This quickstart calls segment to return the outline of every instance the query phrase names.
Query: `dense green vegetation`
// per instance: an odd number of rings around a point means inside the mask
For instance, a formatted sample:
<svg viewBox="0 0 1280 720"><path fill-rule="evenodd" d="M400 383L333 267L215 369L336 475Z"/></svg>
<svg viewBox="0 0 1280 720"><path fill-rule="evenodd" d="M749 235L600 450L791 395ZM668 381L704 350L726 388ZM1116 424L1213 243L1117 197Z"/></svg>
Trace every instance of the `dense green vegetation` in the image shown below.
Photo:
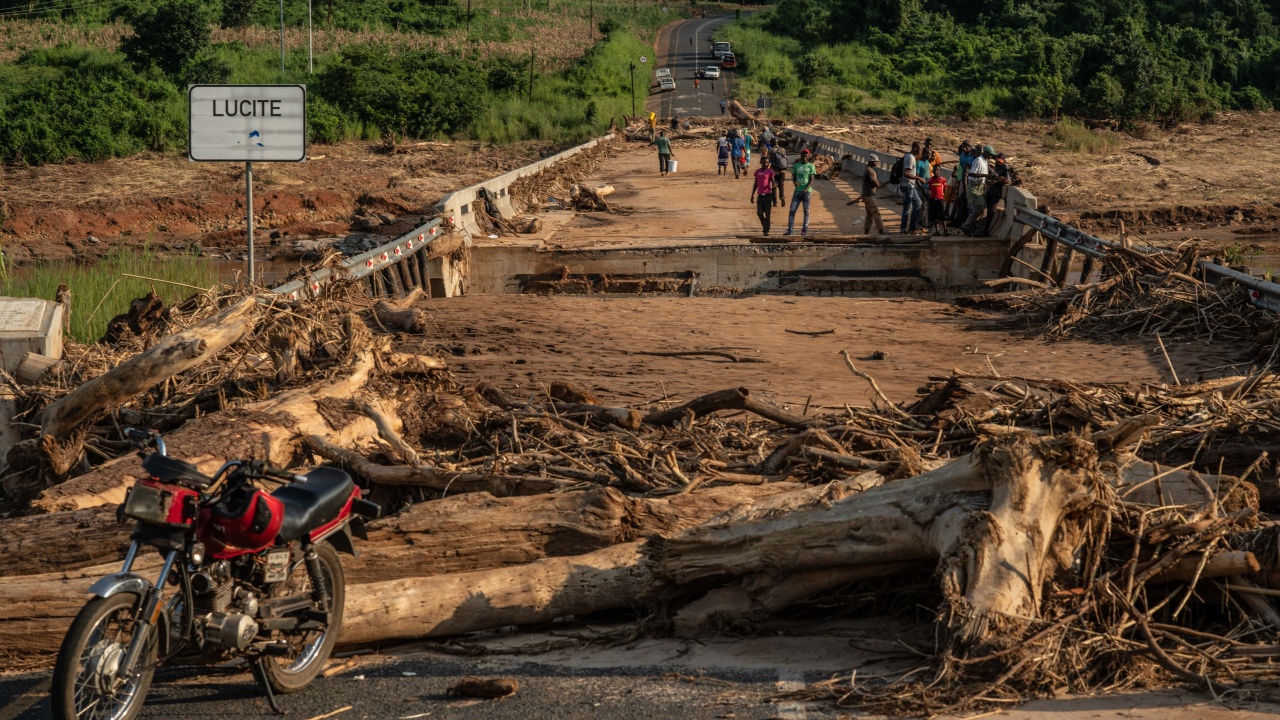
<svg viewBox="0 0 1280 720"><path fill-rule="evenodd" d="M960 3L943 0L781 0L774 10L760 13L721 31L733 43L741 64L738 94L748 100L761 93L774 95L776 106L795 114L882 112L904 115L923 113L971 118L989 115L1054 116L1061 114L1171 122L1208 117L1223 109L1268 109L1280 99L1280 0L970 0Z"/></svg>
<svg viewBox="0 0 1280 720"><path fill-rule="evenodd" d="M11 64L0 64L0 161L39 164L77 159L92 161L149 150L176 151L184 149L186 138L185 84L196 82L270 83L283 81L308 84L310 141L326 143L354 139L459 137L499 142L549 138L568 143L601 133L613 118L633 110L629 63L653 50L642 38L678 14L661 12L661 5L585 0L558 0L555 6L596 20L595 45L588 36L561 38L581 56L550 70L542 58L491 51L484 46L484 37L509 37L521 29L513 10L546 7L547 0L486 8L472 15L473 34L461 50L437 51L406 42L406 34L442 32L466 22L466 0L397 0L393 2L315 1L316 21L331 17L334 24L359 29L379 28L367 41L315 56L315 75L306 73L306 47L291 49L282 78L278 49L235 42L210 43L211 27L277 22L276 3L266 0L227 0L212 5L198 0L131 0L119 4L81 5L69 22L89 23L125 18L136 34L125 39L118 52L69 47L27 52ZM289 23L305 22L305 4L289 0L286 13ZM641 108L647 95L648 76L640 71L634 99ZM30 4L0 0L0 20L6 8Z"/></svg>
<svg viewBox="0 0 1280 720"><path fill-rule="evenodd" d="M69 334L80 342L91 343L102 337L111 318L128 310L131 300L153 291L168 304L184 299L200 288L212 287L218 280L217 267L208 260L193 255L161 256L145 246L140 252L120 250L91 265L45 264L19 269L8 268L0 260L0 296L54 298L59 284L66 283L75 302L75 312L71 313Z"/></svg>

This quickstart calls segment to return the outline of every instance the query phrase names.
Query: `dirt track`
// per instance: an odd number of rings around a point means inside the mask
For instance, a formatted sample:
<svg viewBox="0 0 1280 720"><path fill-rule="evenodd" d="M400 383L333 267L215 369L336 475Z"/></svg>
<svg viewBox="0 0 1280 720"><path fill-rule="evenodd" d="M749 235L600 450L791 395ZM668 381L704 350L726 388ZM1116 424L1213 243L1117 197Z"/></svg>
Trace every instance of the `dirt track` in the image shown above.
<svg viewBox="0 0 1280 720"><path fill-rule="evenodd" d="M1054 377L1093 382L1168 381L1168 374L1153 338L1114 344L1078 342L1049 343L1028 338L1024 330L973 327L980 317L946 304L906 299L877 299L762 296L744 299L551 297L506 295L465 297L424 302L438 329L423 342L442 353L463 382L486 379L514 392L532 393L553 380L571 378L618 404L641 405L667 398L683 399L727 387L744 386L789 407L802 408L811 396L813 406L840 409L844 403L864 405L872 400L866 384L850 374L838 352L845 348L894 402L909 400L929 375L945 375L956 369L970 373ZM1178 343L1169 350L1184 382L1243 359L1231 350ZM739 357L763 362L735 362L719 357L675 358L633 353L721 349ZM831 334L813 337L788 333L788 329L806 331L836 330ZM862 360L878 350L889 354L886 360Z"/></svg>

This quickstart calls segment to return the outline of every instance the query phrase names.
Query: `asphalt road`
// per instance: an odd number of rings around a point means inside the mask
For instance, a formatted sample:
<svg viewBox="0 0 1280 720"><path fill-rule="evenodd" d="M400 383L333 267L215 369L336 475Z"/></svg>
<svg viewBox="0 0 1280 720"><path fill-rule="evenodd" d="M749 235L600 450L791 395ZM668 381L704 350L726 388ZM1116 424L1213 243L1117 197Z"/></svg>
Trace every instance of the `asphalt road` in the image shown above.
<svg viewBox="0 0 1280 720"><path fill-rule="evenodd" d="M578 669L531 663L513 664L477 660L413 656L404 658L368 660L340 673L318 680L303 692L280 697L282 708L294 720L310 720L350 707L331 716L334 720L432 718L504 720L612 718L616 720L734 718L738 720L765 720L771 718L835 718L829 707L771 701L778 691L800 686L798 682L779 684L776 670L735 670L700 676L684 667L614 667ZM172 669L159 671L140 718L272 718L266 700L246 672ZM0 677L0 720L36 720L50 717L47 672ZM447 690L468 675L517 677L522 688L515 696L499 700L462 699L449 694Z"/></svg>
<svg viewBox="0 0 1280 720"><path fill-rule="evenodd" d="M732 14L684 21L667 28L660 39L658 65L649 69L651 83L656 67L670 67L677 89L652 95L647 107L663 118L670 118L673 113L680 117L696 116L707 117L720 115L720 101L728 98L734 78L734 70L723 70L719 80L700 80L698 89L693 86L696 68L719 64L719 60L713 57L711 36L716 28L734 19Z"/></svg>

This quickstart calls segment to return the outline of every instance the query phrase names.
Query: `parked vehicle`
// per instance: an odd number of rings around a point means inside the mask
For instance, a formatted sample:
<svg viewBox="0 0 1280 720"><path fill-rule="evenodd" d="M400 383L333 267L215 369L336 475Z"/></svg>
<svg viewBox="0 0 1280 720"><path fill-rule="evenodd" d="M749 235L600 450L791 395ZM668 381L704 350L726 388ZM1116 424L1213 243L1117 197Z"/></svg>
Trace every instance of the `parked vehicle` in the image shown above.
<svg viewBox="0 0 1280 720"><path fill-rule="evenodd" d="M728 42L715 42L713 45L713 57L719 59L731 52L731 44Z"/></svg>
<svg viewBox="0 0 1280 720"><path fill-rule="evenodd" d="M655 70L655 78L660 82L664 78L672 78L672 71L668 68L659 68Z"/></svg>
<svg viewBox="0 0 1280 720"><path fill-rule="evenodd" d="M721 71L718 66L708 66L703 71L703 76L709 79L715 79L720 77Z"/></svg>
<svg viewBox="0 0 1280 720"><path fill-rule="evenodd" d="M736 56L732 53L727 53L722 58L721 63L721 67L728 69L736 68Z"/></svg>
<svg viewBox="0 0 1280 720"><path fill-rule="evenodd" d="M300 476L267 467L261 460L230 460L210 477L189 463L169 457L160 433L127 429L124 434L138 447L148 476L131 487L117 514L137 521L121 571L97 580L88 591L93 596L75 618L59 649L51 689L53 715L60 720L133 720L142 708L157 666L172 660L188 663L219 663L238 658L247 659L273 710L280 713L274 693L299 691L315 679L327 661L340 632L346 587L338 552L354 554L353 536L365 538L361 516L377 517L379 506L365 500L346 471L322 466ZM154 583L132 571L141 549L155 547L165 559ZM278 482L281 486L269 493L259 488L254 481Z"/></svg>
<svg viewBox="0 0 1280 720"><path fill-rule="evenodd" d="M676 87L675 81L669 77L662 77L658 82L660 91L674 91Z"/></svg>

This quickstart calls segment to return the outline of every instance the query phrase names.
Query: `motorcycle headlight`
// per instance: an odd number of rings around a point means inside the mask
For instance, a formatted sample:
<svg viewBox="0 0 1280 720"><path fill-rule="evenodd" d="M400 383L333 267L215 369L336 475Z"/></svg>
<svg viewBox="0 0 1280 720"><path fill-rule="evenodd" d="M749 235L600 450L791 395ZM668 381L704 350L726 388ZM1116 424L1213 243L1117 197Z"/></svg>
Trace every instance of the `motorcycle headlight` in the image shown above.
<svg viewBox="0 0 1280 720"><path fill-rule="evenodd" d="M199 542L194 542L191 547L190 554L190 559L193 566L200 566L203 562L205 558L205 546Z"/></svg>

